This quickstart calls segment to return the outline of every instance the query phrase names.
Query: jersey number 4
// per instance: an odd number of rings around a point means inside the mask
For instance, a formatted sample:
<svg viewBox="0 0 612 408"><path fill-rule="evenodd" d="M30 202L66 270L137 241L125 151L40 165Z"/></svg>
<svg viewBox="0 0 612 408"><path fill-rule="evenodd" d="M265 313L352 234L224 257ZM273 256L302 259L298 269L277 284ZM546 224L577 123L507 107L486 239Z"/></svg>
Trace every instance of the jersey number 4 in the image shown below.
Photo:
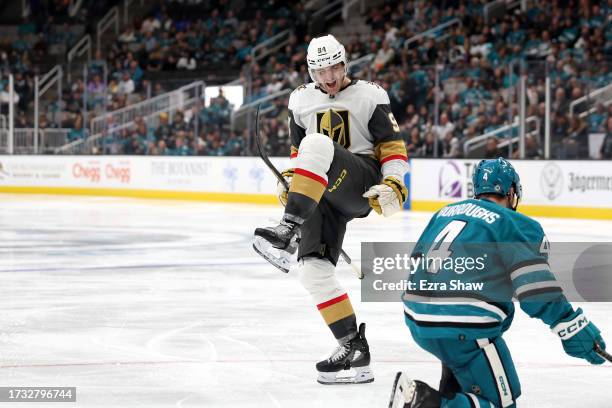
<svg viewBox="0 0 612 408"><path fill-rule="evenodd" d="M450 248L453 242L465 227L468 223L465 221L457 220L453 220L442 229L435 238L433 243L426 256L426 260L433 260L433 262L429 261L427 262L428 266L427 272L432 273L438 273L440 268L444 262L453 252L451 248Z"/></svg>

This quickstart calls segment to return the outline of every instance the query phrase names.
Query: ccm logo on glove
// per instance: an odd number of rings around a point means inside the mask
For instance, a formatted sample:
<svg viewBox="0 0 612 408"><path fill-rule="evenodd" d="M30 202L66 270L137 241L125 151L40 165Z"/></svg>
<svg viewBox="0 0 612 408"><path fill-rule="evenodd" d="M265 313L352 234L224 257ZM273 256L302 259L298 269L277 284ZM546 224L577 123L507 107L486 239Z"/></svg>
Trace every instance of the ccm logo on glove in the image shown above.
<svg viewBox="0 0 612 408"><path fill-rule="evenodd" d="M580 315L574 319L573 321L560 323L553 328L553 331L563 340L568 339L572 337L590 323L587 317L583 315Z"/></svg>

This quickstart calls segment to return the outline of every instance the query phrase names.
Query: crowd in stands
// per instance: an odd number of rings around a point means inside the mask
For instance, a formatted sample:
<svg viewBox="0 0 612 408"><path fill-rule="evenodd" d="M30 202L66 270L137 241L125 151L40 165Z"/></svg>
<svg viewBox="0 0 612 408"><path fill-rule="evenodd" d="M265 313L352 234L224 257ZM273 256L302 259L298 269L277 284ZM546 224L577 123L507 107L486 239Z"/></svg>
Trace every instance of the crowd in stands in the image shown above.
<svg viewBox="0 0 612 408"><path fill-rule="evenodd" d="M538 117L541 126L528 129L527 157L541 157L544 128L544 80L548 72L552 80L552 116L551 127L553 156L559 158L588 157L588 134L593 133L612 133L612 105L597 104L595 112L583 118L569 114L569 104L589 92L612 83L612 0L600 2L585 0L529 1L527 13L515 8L498 17L485 20L483 0L453 0L434 2L415 0L386 0L383 5L369 10L366 19L372 30L365 36L355 35L345 44L349 61L371 54L373 61L352 75L380 83L389 93L392 108L412 157L433 156L435 151L440 157L463 157L465 141L508 125L518 114L517 93L519 75L527 73L527 117ZM90 67L87 83L79 78L65 90L62 105L57 110L68 112L72 122L71 140L85 139L91 118L166 91L161 85L147 80L147 74L161 71L235 69L248 90L246 103L283 90L290 90L309 80L305 62L307 45L311 38L307 33L308 15L302 2L291 3L271 0L255 7L233 7L242 2L194 0L187 1L165 0L153 13L123 30L109 51L97 53ZM222 94L208 106L197 106L185 112L136 123L133 128L106 136L107 142L98 149L99 153L152 154L249 155L254 153L249 135L230 128L231 108ZM286 155L290 145L286 123L287 95L271 101L260 127L270 155ZM287 45L261 60L251 61L252 48L288 28L294 29ZM0 54L0 68L19 72L18 65L27 65L34 52L20 53L21 43L13 43ZM514 128L486 141L486 155L510 155L508 148L497 146L508 136L516 136L518 129ZM24 118L32 83L22 75L19 79L18 104ZM408 43L415 35L443 23L448 23L448 28ZM84 91L88 98L86 118L82 114ZM0 95L0 102L9 102L4 90ZM176 133L166 134L166 129L174 129ZM440 85L436 93L436 75Z"/></svg>
<svg viewBox="0 0 612 408"><path fill-rule="evenodd" d="M570 114L570 103L592 91L612 84L612 2L569 1L529 2L530 8L525 14L517 8L489 21L485 20L482 1L449 1L436 3L419 1L386 1L383 7L372 8L367 17L372 30L365 38L355 35L346 45L349 60L355 60L371 53L374 61L356 76L380 83L389 92L392 108L412 157L431 157L435 152L441 157L464 157L464 143L477 136L494 133L486 142L485 155L493 157L500 155L518 157L517 144L504 143L504 138L518 135L518 127L503 131L497 130L514 121L518 114L518 81L521 74L526 74L527 118L537 118L528 129L526 156L530 158L543 157L546 75L550 75L552 100L551 141L553 158L588 158L588 134L593 133L611 133L612 105L597 104L595 112L582 117ZM253 79L254 99L284 88L290 89L307 77L304 61L306 45L311 38L305 36L302 45L292 44L290 51L249 67ZM432 27L446 22L449 28L406 44L407 40ZM437 104L435 88L436 74L440 83ZM280 149L275 145L269 148L275 152L287 151L287 145Z"/></svg>
<svg viewBox="0 0 612 408"><path fill-rule="evenodd" d="M145 18L133 20L107 49L97 51L84 78L80 67L70 84L65 81L59 104L55 95L49 96L44 102L45 111L41 113L40 121L49 126L74 128L69 137L69 142L87 137L90 123L96 116L122 108L167 91L162 83L147 81L147 74L183 70L234 70L237 76L242 66L249 63L252 47L288 28L302 30L296 20L304 20L301 14L302 2L271 1L256 5L226 1L182 1L160 0ZM0 44L0 113L7 114L10 101L8 90L8 72L15 74L15 95L13 101L17 109L16 118L18 126L33 127L33 112L34 76L44 74L51 65L43 63L54 45L61 44L68 49L79 39L75 27L104 15L110 7L121 2L114 0L95 1L85 0L78 15L69 16L69 2L61 0L30 0L32 15L19 28L18 39ZM229 112L222 121L215 119L218 114L214 106L205 108L201 115L205 124L215 128L224 140L229 127Z"/></svg>
<svg viewBox="0 0 612 408"><path fill-rule="evenodd" d="M203 4L177 5L171 1L154 14L146 18L137 26L128 27L119 37L119 45L110 59L120 58L130 52L138 53L139 63L148 71L165 71L207 69L226 69L231 68L238 70L251 59L251 51L257 45L290 28L294 28L301 12L302 2L297 2L291 7L286 6L288 2L273 1L238 12L227 6L229 1L219 1L217 7Z"/></svg>
<svg viewBox="0 0 612 408"><path fill-rule="evenodd" d="M125 29L105 57L99 52L90 68L90 79L87 85L81 80L76 80L72 94L66 96L67 101L73 100L75 109L82 98L83 89L87 86L90 117L125 107L143 99L144 95L155 96L163 91L157 82L155 92L146 92L150 85L146 79L146 73L209 69L235 69L237 75L242 74L245 83L252 77L252 93L245 98L248 102L279 90L293 88L303 83L308 78L304 66L305 50L302 57L294 55L295 50L305 49L305 42L298 39L304 28L298 21L306 22L301 1L287 6L287 2L275 1L267 2L256 8L243 8L241 12L227 6L228 1L219 1L214 7L207 1L178 2L164 1L161 8L136 24ZM179 142L180 149L175 148L175 141L150 136L162 134L154 129L147 131L148 137L143 138L137 122L134 129L111 133L99 152L158 154L204 154L211 155L246 154L250 152L242 131L238 134L230 129L231 110L227 106L227 101L223 96L219 101L215 98L209 107L200 106L199 111L186 116L191 122L198 118L198 135L185 135L186 143ZM281 107L266 114L262 124L262 134L267 138L269 129L280 128L280 135L270 135L272 154L284 154L287 144L282 134L287 128L278 124L287 120L273 115L286 110L286 101L278 100L272 105ZM291 27L293 32L285 49L270 56L261 64L251 64L251 51L254 46ZM298 67L304 75L288 74L287 65ZM102 79L106 67L110 83L106 86ZM138 142L125 142L134 134ZM195 129L194 123L186 123L187 128ZM154 118L153 123L161 122L162 118ZM171 121L175 124L177 119L173 117Z"/></svg>
<svg viewBox="0 0 612 408"><path fill-rule="evenodd" d="M221 156L227 155L238 156L243 155L248 143L248 136L246 132L240 135L233 133L228 137L222 130L229 119L232 107L221 91L217 96L212 98L208 107L203 107L201 103L195 104L191 109L160 113L157 117L147 119L140 117L136 118L132 127L114 131L110 130L101 137L94 150L94 154L169 155L183 156L196 155Z"/></svg>
<svg viewBox="0 0 612 408"><path fill-rule="evenodd" d="M0 109L2 114L7 114L10 99L8 92L8 79L9 73L14 73L15 89L15 95L13 101L17 110L17 120L25 127L31 127L33 122L32 104L34 97L34 75L44 75L58 60L63 61L65 53L74 45L87 30L92 17L103 15L117 0L83 0L78 12L73 15L69 12L71 2L63 0L30 0L23 3L29 6L30 14L21 24L17 25L15 35L6 37L0 42ZM57 111L63 106L50 105L49 109ZM71 97L65 97L65 105L71 105ZM56 121L48 125L57 126L61 125L61 120ZM74 114L81 109L72 109Z"/></svg>
<svg viewBox="0 0 612 408"><path fill-rule="evenodd" d="M469 139L492 131L508 123L508 118L518 115L516 99L518 77L522 71L527 74L527 117L534 116L544 119L544 83L547 70L552 80L552 136L553 156L560 158L588 157L588 132L606 132L606 117L612 116L612 107L599 106L597 112L585 120L569 114L569 103L585 95L585 91L594 90L612 83L612 2L568 1L537 2L524 14L518 9L506 13L503 17L486 22L482 12L482 2L454 2L456 7L437 7L420 2L400 2L371 10L369 17L373 28L374 44L370 43L371 50L377 48L372 77L388 90L396 116L413 156L429 156L436 142L441 157L460 157L463 153L461 146ZM424 37L405 46L405 40L424 30L424 21L431 27L455 19L462 21L434 37ZM527 141L527 157L541 157L544 125L539 132ZM438 104L439 126L434 125L436 63L444 66L437 72L441 84ZM348 46L352 50L363 47L363 41L356 39Z"/></svg>
<svg viewBox="0 0 612 408"><path fill-rule="evenodd" d="M89 70L89 80L87 84L78 78L64 98L69 111L74 108L75 117L83 98L83 91L87 90L89 120L108 111L124 108L149 96L155 96L165 91L158 82L152 85L146 78L149 73L186 70L219 69L235 69L237 76L243 66L250 66L252 47L290 27L295 30L286 49L288 59L292 59L290 45L302 46L304 42L298 42L297 36L302 29L294 21L304 20L300 1L287 7L287 2L273 1L254 7L228 7L228 1L199 1L179 2L167 0L161 3L161 7L142 20L126 28L106 54L98 52ZM145 135L141 123L136 122L133 128L107 132L96 152L123 154L174 154L239 155L249 151L242 131L238 134L230 129L231 106L222 94L208 106L198 106L197 111L163 117L150 118ZM253 91L247 102L279 89L298 86L306 78L296 78L286 83L273 69L284 70L287 62L277 53L268 58L264 73L258 71L258 64L249 75L262 75L254 83ZM183 129L185 133L162 136L169 125L173 129ZM275 117L271 122L262 124L263 132L279 120ZM77 140L87 135L81 132L72 134L71 140ZM285 144L278 142L278 152L284 151ZM103 79L105 73L109 77L106 85ZM159 130L150 125L157 124Z"/></svg>

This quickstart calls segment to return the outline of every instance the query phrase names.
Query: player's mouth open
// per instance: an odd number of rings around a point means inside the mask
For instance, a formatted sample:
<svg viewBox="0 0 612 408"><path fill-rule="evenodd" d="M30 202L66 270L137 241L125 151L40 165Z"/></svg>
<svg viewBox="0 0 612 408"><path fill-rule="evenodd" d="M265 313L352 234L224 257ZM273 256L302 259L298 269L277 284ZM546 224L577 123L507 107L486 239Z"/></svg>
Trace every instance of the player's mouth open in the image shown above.
<svg viewBox="0 0 612 408"><path fill-rule="evenodd" d="M336 87L337 81L333 81L331 82L326 82L326 86L331 89L334 89Z"/></svg>

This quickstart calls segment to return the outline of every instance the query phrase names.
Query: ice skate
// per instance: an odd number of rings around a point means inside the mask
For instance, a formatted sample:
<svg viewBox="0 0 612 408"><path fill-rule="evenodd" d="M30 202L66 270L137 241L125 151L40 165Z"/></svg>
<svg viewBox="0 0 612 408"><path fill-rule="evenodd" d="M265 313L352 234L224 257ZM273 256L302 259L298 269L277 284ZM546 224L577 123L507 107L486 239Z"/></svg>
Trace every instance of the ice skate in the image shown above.
<svg viewBox="0 0 612 408"><path fill-rule="evenodd" d="M361 323L357 336L337 347L329 358L318 363L316 367L319 374L317 381L322 384L349 384L368 383L374 381L373 373L369 366L370 362L370 356L369 347L365 335L365 323Z"/></svg>
<svg viewBox="0 0 612 408"><path fill-rule="evenodd" d="M440 408L441 400L439 392L423 382L416 380L410 380L403 372L398 372L395 378L388 408Z"/></svg>
<svg viewBox="0 0 612 408"><path fill-rule="evenodd" d="M300 237L299 228L299 224L292 222L284 217L278 225L274 227L256 228L254 235L253 249L265 259L283 272L287 273L291 264L291 255L295 253L297 249Z"/></svg>

